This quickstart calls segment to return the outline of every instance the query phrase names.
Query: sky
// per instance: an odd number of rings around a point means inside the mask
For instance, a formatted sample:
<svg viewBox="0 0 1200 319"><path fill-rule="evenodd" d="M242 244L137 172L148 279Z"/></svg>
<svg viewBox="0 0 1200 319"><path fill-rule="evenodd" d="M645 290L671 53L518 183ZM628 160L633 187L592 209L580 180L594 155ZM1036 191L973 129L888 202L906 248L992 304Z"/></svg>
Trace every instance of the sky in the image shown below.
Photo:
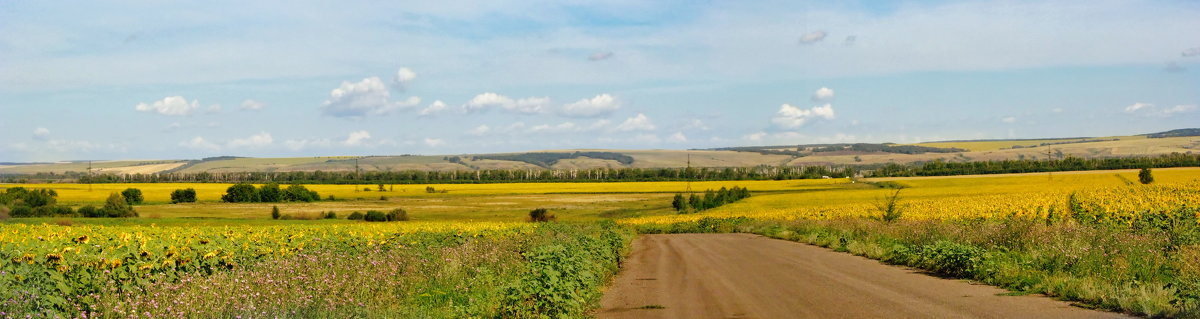
<svg viewBox="0 0 1200 319"><path fill-rule="evenodd" d="M1118 0L1073 1L431 1L216 1L152 1L0 1L0 162L139 159L194 159L213 156L294 157L356 155L452 154L567 149L683 149L759 145L1096 136L1141 134L1200 125L1200 2Z"/></svg>

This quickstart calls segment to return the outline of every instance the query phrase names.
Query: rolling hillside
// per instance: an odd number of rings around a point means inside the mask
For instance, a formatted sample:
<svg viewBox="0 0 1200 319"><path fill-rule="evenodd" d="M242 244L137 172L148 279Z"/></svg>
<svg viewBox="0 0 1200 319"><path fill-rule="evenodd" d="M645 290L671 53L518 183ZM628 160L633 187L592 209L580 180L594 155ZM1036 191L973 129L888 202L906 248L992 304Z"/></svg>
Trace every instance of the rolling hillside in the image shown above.
<svg viewBox="0 0 1200 319"><path fill-rule="evenodd" d="M933 142L914 144L835 144L739 147L703 150L559 150L519 153L438 155L434 156L406 155L397 156L270 158L221 157L191 160L100 161L91 163L92 172L122 174L176 172L190 173L209 172L227 172L354 171L356 166L363 171L396 171L415 170L436 171L502 169L578 169L608 167L657 168L684 167L690 165L694 167L750 167L754 166L861 165L925 162L935 160L954 162L1073 157L1090 158L1123 157L1200 152L1200 130L1185 129L1131 136L1064 138L1050 139L990 140ZM0 163L0 174L10 175L44 173L87 172L90 163L75 161L56 163Z"/></svg>

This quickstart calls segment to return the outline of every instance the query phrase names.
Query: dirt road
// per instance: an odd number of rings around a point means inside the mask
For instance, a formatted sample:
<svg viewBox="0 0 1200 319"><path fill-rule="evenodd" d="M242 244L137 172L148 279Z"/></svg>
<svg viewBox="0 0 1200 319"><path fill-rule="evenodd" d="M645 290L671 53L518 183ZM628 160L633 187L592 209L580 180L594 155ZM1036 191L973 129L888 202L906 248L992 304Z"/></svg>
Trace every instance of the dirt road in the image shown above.
<svg viewBox="0 0 1200 319"><path fill-rule="evenodd" d="M634 244L632 253L624 268L603 298L597 318L1125 318L1118 314L1081 309L1059 301L1037 296L999 296L1007 291L995 287L933 277L920 272L814 246L745 234L680 234L676 235L642 235Z"/></svg>

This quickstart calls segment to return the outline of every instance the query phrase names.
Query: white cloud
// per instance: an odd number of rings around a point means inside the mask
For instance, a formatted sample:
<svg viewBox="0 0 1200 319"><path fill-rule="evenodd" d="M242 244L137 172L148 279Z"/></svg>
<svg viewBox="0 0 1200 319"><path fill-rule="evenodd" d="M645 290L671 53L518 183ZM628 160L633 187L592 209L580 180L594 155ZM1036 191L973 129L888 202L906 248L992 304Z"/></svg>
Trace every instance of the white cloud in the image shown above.
<svg viewBox="0 0 1200 319"><path fill-rule="evenodd" d="M264 103L250 99L246 99L241 104L241 110L254 111L258 111L264 109L265 105Z"/></svg>
<svg viewBox="0 0 1200 319"><path fill-rule="evenodd" d="M202 137L198 136L188 141L182 142L179 145L183 147L200 150L216 151L222 147L214 143L208 141Z"/></svg>
<svg viewBox="0 0 1200 319"><path fill-rule="evenodd" d="M614 53L610 51L604 51L602 52L596 52L590 55L589 54L588 60L591 61L599 61L608 59L614 56Z"/></svg>
<svg viewBox="0 0 1200 319"><path fill-rule="evenodd" d="M328 148L332 146L333 142L329 139L314 139L310 140L306 139L299 140L288 140L283 143L286 148L293 151L298 151L310 148L318 147L323 148Z"/></svg>
<svg viewBox="0 0 1200 319"><path fill-rule="evenodd" d="M650 119L645 115L639 112L636 116L628 118L621 124L616 127L616 130L621 131L650 131L656 129L656 127Z"/></svg>
<svg viewBox="0 0 1200 319"><path fill-rule="evenodd" d="M668 143L669 142L676 143L682 143L687 142L687 137L681 132L676 132L667 138Z"/></svg>
<svg viewBox="0 0 1200 319"><path fill-rule="evenodd" d="M408 97L405 101L392 101L388 90L378 77L370 77L356 83L344 82L337 88L331 91L330 96L324 103L322 107L324 114L337 117L362 118L369 115L385 115L397 110L411 107L420 103L420 97Z"/></svg>
<svg viewBox="0 0 1200 319"><path fill-rule="evenodd" d="M1001 119L1001 122L1009 124L1015 123L1017 119L1015 117L1011 117L1011 116L1009 117L1005 117Z"/></svg>
<svg viewBox="0 0 1200 319"><path fill-rule="evenodd" d="M407 88L408 84L412 82L417 76L415 72L410 69L406 67L401 67L396 73L393 78L393 82L398 88L402 90Z"/></svg>
<svg viewBox="0 0 1200 319"><path fill-rule="evenodd" d="M33 132L33 138L36 140L48 140L50 136L50 132L47 128L41 127L37 127Z"/></svg>
<svg viewBox="0 0 1200 319"><path fill-rule="evenodd" d="M186 99L181 96L170 96L150 104L144 103L140 103L135 106L135 110L145 112L158 113L156 114L171 116L185 116L190 114L199 108L199 102L195 100L189 103Z"/></svg>
<svg viewBox="0 0 1200 319"><path fill-rule="evenodd" d="M225 144L230 148L236 148L249 147L251 148L268 146L272 144L274 140L270 134L265 132L264 132L244 138L234 139Z"/></svg>
<svg viewBox="0 0 1200 319"><path fill-rule="evenodd" d="M342 143L348 146L357 146L362 144L366 140L371 138L370 132L363 130L351 132L347 139Z"/></svg>
<svg viewBox="0 0 1200 319"><path fill-rule="evenodd" d="M574 132L580 129L575 123L569 122L564 122L557 125L552 126L548 124L537 125L530 128L529 131L532 133L561 133Z"/></svg>
<svg viewBox="0 0 1200 319"><path fill-rule="evenodd" d="M506 96L490 92L486 92L475 96L462 107L465 112L470 112L485 111L490 108L498 107L510 112L525 114L536 114L543 113L548 107L551 101L548 97L536 97L524 98L516 100Z"/></svg>
<svg viewBox="0 0 1200 319"><path fill-rule="evenodd" d="M424 140L424 144L430 147L437 147L445 145L445 141L443 139L433 138L425 138Z"/></svg>
<svg viewBox="0 0 1200 319"><path fill-rule="evenodd" d="M1197 105L1177 105L1173 107L1162 111L1163 115L1169 115L1179 113L1186 113L1191 112L1197 109Z"/></svg>
<svg viewBox="0 0 1200 319"><path fill-rule="evenodd" d="M563 106L562 115L570 117L589 117L606 116L621 108L621 103L610 94L601 94L589 99L583 99Z"/></svg>
<svg viewBox="0 0 1200 319"><path fill-rule="evenodd" d="M446 110L448 106L444 102L440 100L436 100L425 108L419 111L417 115L424 116L430 116L441 112Z"/></svg>
<svg viewBox="0 0 1200 319"><path fill-rule="evenodd" d="M476 136L481 136L485 135L491 131L491 128L487 125L480 125L468 131L467 130L466 134Z"/></svg>
<svg viewBox="0 0 1200 319"><path fill-rule="evenodd" d="M810 44L818 42L824 39L828 35L825 31L820 30L816 31L812 31L801 36L800 40L799 40L801 44Z"/></svg>
<svg viewBox="0 0 1200 319"><path fill-rule="evenodd" d="M787 104L783 104L777 113L772 119L772 123L782 128L793 129L801 127L814 118L833 119L835 116L832 106L829 104L813 107L809 109L801 109Z"/></svg>
<svg viewBox="0 0 1200 319"><path fill-rule="evenodd" d="M215 114L220 113L223 109L221 105L219 104L213 104L208 107L205 113L208 114Z"/></svg>
<svg viewBox="0 0 1200 319"><path fill-rule="evenodd" d="M817 101L819 102L824 101L828 101L834 99L835 94L833 90L826 87L822 87L813 94L812 99L813 101Z"/></svg>
<svg viewBox="0 0 1200 319"><path fill-rule="evenodd" d="M1152 104L1138 102L1128 106L1124 109L1124 112L1129 113L1134 113L1140 110L1145 109L1153 108L1155 106Z"/></svg>
<svg viewBox="0 0 1200 319"><path fill-rule="evenodd" d="M696 129L705 131L711 128L705 124L701 119L692 119L684 125L682 129L687 130L692 129Z"/></svg>

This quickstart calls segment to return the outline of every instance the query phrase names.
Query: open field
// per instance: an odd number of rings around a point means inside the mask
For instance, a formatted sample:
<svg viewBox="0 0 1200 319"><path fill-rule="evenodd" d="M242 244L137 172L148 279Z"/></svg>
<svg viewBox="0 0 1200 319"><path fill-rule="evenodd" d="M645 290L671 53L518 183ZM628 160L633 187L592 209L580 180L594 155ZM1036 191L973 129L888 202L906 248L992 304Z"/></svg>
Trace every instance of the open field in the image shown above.
<svg viewBox="0 0 1200 319"><path fill-rule="evenodd" d="M1195 227L1180 208L1200 201L1200 168L1154 169L1155 185L1139 185L1136 170L1036 174L898 178L862 180L834 179L773 181L396 185L381 193L376 185L306 185L311 189L339 200L308 203L221 203L218 198L230 184L5 184L0 187L55 188L60 204L99 205L108 194L130 187L141 188L149 204L135 206L141 218L10 218L0 223L0 284L16 288L0 291L0 312L44 314L95 312L121 316L148 311L166 316L190 309L207 309L212 316L255 315L327 316L331 314L384 312L407 316L457 317L523 313L583 315L599 306L600 287L616 269L616 259L629 248L629 232L748 232L820 245L894 263L924 268L951 276L974 279L1018 291L1048 294L1111 310L1150 315L1184 315L1197 305L1180 299L1200 290L1200 268L1187 263L1200 246L1176 231L1146 231L1147 227ZM679 215L671 205L672 196L689 188L696 191L737 186L750 188L752 197L705 211ZM412 221L376 223L345 220L349 212L406 208ZM877 204L897 191L900 186L899 206L904 211L898 222L882 222ZM519 285L547 282L545 269L569 269L579 269L554 278L572 278L547 292ZM170 190L190 187L198 190L199 203L166 204ZM560 221L546 225L524 222L533 208L548 208ZM941 249L962 249L975 260L962 265L940 260ZM274 205L286 216L303 218L334 210L339 219L273 220L269 216ZM345 278L372 277L379 272L394 279L377 286ZM168 308L149 303L154 295L178 295ZM263 295L212 294L205 291L254 291ZM587 302L540 303L541 298ZM1080 248L1113 254L1078 254ZM1101 264L1126 265L1110 269L1092 267ZM404 266L379 268L378 261ZM313 298L314 302L293 303L295 298ZM338 284L318 281L337 277ZM753 304L730 299L731 304Z"/></svg>

